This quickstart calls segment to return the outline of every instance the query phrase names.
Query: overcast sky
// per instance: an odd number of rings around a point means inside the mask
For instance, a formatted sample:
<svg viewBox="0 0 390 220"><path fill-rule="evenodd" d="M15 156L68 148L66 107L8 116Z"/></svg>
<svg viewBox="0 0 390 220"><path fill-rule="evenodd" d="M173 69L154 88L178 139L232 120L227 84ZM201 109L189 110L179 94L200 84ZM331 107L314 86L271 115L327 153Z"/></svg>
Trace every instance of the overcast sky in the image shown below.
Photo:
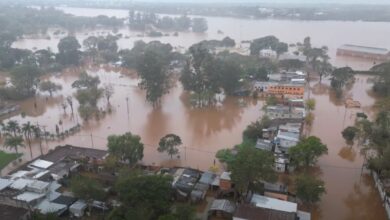
<svg viewBox="0 0 390 220"><path fill-rule="evenodd" d="M328 3L335 4L333 3L342 4L390 4L390 0L132 0L135 2L190 2L213 3L211 2L234 3L246 2L257 3L283 3L304 4L313 4L318 3L322 4L324 3Z"/></svg>

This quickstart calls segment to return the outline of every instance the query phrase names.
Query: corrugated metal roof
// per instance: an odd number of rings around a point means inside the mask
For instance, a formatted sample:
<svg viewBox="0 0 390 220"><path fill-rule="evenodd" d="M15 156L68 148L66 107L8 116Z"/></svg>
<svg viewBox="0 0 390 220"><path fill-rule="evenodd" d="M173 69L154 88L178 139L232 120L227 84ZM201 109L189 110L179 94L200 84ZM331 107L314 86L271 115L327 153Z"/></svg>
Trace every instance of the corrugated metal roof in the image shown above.
<svg viewBox="0 0 390 220"><path fill-rule="evenodd" d="M35 200L38 199L45 197L45 194L41 194L32 192L25 192L15 197L14 198L14 199L22 201L30 202Z"/></svg>
<svg viewBox="0 0 390 220"><path fill-rule="evenodd" d="M53 162L48 161L40 159L38 159L36 160L30 164L29 165L29 166L38 167L36 168L46 169L50 167L52 164L53 166Z"/></svg>
<svg viewBox="0 0 390 220"><path fill-rule="evenodd" d="M50 183L37 180L34 180L34 181L28 184L27 187L30 188L40 190L42 190L46 188L50 185Z"/></svg>
<svg viewBox="0 0 390 220"><path fill-rule="evenodd" d="M19 190L23 190L27 185L33 182L33 180L25 179L21 178L16 180L10 185L10 188Z"/></svg>
<svg viewBox="0 0 390 220"><path fill-rule="evenodd" d="M54 203L49 201L45 199L35 207L43 214L52 213L57 213L65 211L67 207L66 205Z"/></svg>
<svg viewBox="0 0 390 220"><path fill-rule="evenodd" d="M363 46L354 45L348 44L346 44L339 47L339 49L353 51L366 53L377 54L385 55L389 54L389 50L388 50L384 48L369 47Z"/></svg>
<svg viewBox="0 0 390 220"><path fill-rule="evenodd" d="M6 188L12 184L13 182L12 180L0 178L0 191Z"/></svg>
<svg viewBox="0 0 390 220"><path fill-rule="evenodd" d="M283 201L278 199L274 199L269 197L262 196L257 194L255 194L252 196L251 203L256 205L258 207L287 212L291 212L296 213L297 211L297 203L287 202L289 201Z"/></svg>

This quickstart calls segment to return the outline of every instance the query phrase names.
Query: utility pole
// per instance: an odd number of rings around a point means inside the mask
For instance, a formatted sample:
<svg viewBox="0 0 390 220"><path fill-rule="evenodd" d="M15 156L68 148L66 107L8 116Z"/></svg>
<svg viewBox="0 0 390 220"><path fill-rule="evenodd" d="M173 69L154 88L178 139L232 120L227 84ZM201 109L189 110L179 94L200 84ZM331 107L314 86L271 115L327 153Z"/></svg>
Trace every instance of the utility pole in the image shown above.
<svg viewBox="0 0 390 220"><path fill-rule="evenodd" d="M94 148L93 136L92 133L90 135L92 148Z"/></svg>
<svg viewBox="0 0 390 220"><path fill-rule="evenodd" d="M38 130L39 142L41 157L43 155L42 146L41 132L40 127L37 121L36 125Z"/></svg>
<svg viewBox="0 0 390 220"><path fill-rule="evenodd" d="M42 126L44 133L45 141L48 148L48 143L46 133L47 135L46 131L46 127L48 127L44 125Z"/></svg>

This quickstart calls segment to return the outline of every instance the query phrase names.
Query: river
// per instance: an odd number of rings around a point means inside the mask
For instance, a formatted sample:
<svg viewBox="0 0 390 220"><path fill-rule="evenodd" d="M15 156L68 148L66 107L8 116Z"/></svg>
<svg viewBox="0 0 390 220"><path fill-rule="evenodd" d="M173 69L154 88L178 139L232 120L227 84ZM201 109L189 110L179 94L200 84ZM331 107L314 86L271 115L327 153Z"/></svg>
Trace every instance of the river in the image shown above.
<svg viewBox="0 0 390 220"><path fill-rule="evenodd" d="M151 37L139 36L145 33L130 30L127 28L120 28L117 33L121 33L124 37L118 40L118 45L120 49L131 48L136 40L142 40L146 42L157 40L165 43L169 43L174 46L187 48L193 44L203 40L215 39L220 40L227 36L235 39L238 44L244 40L250 40L269 35L273 35L277 37L282 41L291 44L302 42L305 37L310 36L314 46L320 47L326 45L329 49L329 54L332 64L339 67L348 66L352 67L357 70L368 70L374 63L374 61L345 57L336 56L336 52L337 48L344 44L354 44L364 46L386 48L390 48L390 42L387 37L390 36L390 23L382 22L352 22L330 21L301 21L279 20L256 20L235 18L219 17L204 17L207 19L209 28L207 32L202 34L190 32L180 32L178 37L172 36L156 37L158 38ZM49 47L56 52L59 40L66 35L53 35L54 29L49 32L50 39L44 39L40 37L28 38L22 39L14 43L13 47L32 49L45 49ZM110 9L90 9L61 7L59 8L67 13L79 16L95 16L103 14L109 16L115 16L119 18L125 18L128 14L128 10ZM105 35L113 30L89 30L80 32L75 34L81 43L86 38L92 35L96 36ZM219 29L224 34L218 34Z"/></svg>
<svg viewBox="0 0 390 220"><path fill-rule="evenodd" d="M145 145L143 162L147 164L180 165L207 170L214 162L215 151L241 143L242 132L249 123L261 117L263 102L259 100L245 99L246 106L241 106L237 98L227 98L220 107L212 107L201 109L194 109L187 103L186 94L179 83L163 98L161 108L154 109L145 100L145 94L137 87L138 79L134 73L122 72L118 69L92 67L88 68L89 74L99 76L103 84L112 84L116 91L111 100L113 112L98 120L92 120L83 124L80 132L63 140L43 142L44 152L57 145L65 144L106 149L106 137L111 134L121 134L128 131L140 135ZM370 92L371 84L368 76L358 75L355 83L347 95L361 102L362 109L348 109L329 92L329 81L325 80L321 85L315 80L310 83L310 96L316 99L315 119L310 134L318 136L328 145L329 153L319 159L319 172L325 182L327 192L313 213L313 219L343 219L347 220L372 219L387 219L377 192L373 185L372 178L362 171L363 160L357 146L347 146L340 133L346 127L354 123L356 113L362 111L373 117L374 113L371 108L375 101ZM180 33L180 37L165 37L153 39L186 47L203 39L220 39L227 35L240 40L245 40L272 34L289 43L300 41L306 36L311 36L314 45L328 45L333 64L349 65L366 69L373 63L343 58L335 56L335 49L342 44L349 43L390 48L390 23L348 22L322 21L318 22L270 20L250 20L231 18L208 17L209 30L206 34ZM29 121L47 126L48 131L55 132L55 125L61 120L60 130L65 130L81 121L77 113L72 118L68 107L65 114L61 106L65 96L75 93L70 85L77 77L80 69L71 69L59 75L49 76L50 80L63 85L63 90L52 98L43 95L21 102L22 111L26 113L25 117L18 115L12 118L22 122ZM183 139L183 146L180 150L180 158L171 160L168 155L157 153L156 146L159 139L169 133L175 133ZM59 39L52 38L51 40L33 39L19 40L14 46L22 48L40 48L55 47ZM100 14L126 16L125 10L90 9L89 10L66 8L65 12L93 16ZM131 47L132 43L141 37L132 37L118 41L121 48ZM34 144L34 156L39 156L39 148ZM98 104L104 109L107 104L104 99ZM77 33L80 38L86 37L85 33ZM24 160L30 159L29 153L25 153ZM222 30L224 35L217 34L217 30ZM152 40L152 38L141 38L146 41ZM74 99L75 107L77 110L77 101ZM37 102L36 109L33 102Z"/></svg>

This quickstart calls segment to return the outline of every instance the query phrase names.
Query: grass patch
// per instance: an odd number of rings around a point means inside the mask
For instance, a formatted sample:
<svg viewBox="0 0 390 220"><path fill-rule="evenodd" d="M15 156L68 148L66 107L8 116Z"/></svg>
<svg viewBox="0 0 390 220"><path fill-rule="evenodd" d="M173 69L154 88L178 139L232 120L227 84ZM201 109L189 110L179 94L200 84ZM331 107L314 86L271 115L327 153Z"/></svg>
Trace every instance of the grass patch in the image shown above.
<svg viewBox="0 0 390 220"><path fill-rule="evenodd" d="M0 152L0 170L4 168L6 166L11 162L21 156L21 154L12 153L8 153L1 151Z"/></svg>

